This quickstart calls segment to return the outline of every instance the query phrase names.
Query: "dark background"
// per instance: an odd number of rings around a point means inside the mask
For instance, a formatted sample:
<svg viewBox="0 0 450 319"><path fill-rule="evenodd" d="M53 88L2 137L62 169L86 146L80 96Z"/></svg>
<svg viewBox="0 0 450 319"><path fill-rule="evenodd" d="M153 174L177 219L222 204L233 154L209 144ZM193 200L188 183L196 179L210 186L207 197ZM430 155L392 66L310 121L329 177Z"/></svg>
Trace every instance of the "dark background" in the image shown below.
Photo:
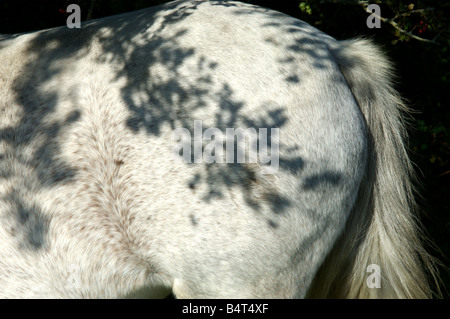
<svg viewBox="0 0 450 319"><path fill-rule="evenodd" d="M450 115L449 109L450 91L450 69L449 65L450 35L448 20L450 16L450 1L405 0L377 1L381 9L381 15L385 18L394 18L399 27L425 40L432 40L434 43L412 39L398 31L389 23L382 23L380 29L369 29L365 23L369 15L356 0L303 1L297 0L249 0L243 1L275 9L306 21L337 39L345 39L357 36L368 36L381 45L394 63L398 77L397 88L414 111L410 131L409 153L416 167L420 182L419 188L422 198L418 198L421 209L419 216L436 247L429 246L429 251L442 262L440 273L444 297L449 299L450 273L448 268L450 252ZM64 11L70 3L80 4L82 20L88 20L168 2L163 0L50 0L46 1L30 0L1 0L0 5L0 34L25 32L65 25L68 14Z"/></svg>

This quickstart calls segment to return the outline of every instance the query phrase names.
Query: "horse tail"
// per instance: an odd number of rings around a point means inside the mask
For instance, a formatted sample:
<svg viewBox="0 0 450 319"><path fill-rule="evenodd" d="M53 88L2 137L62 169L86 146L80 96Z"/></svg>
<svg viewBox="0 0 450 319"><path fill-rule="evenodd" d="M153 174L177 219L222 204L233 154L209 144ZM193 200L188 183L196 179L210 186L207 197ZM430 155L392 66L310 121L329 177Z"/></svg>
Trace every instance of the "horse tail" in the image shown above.
<svg viewBox="0 0 450 319"><path fill-rule="evenodd" d="M413 167L405 149L406 133L405 115L408 110L398 93L393 89L392 68L380 50L368 40L357 39L337 42L330 44L330 48L365 118L368 136L368 159L365 176L360 187L357 199L343 233L319 270L309 291L308 296L314 298L429 298L434 296L430 278L437 282L435 262L425 249L423 232L414 214L416 210Z"/></svg>

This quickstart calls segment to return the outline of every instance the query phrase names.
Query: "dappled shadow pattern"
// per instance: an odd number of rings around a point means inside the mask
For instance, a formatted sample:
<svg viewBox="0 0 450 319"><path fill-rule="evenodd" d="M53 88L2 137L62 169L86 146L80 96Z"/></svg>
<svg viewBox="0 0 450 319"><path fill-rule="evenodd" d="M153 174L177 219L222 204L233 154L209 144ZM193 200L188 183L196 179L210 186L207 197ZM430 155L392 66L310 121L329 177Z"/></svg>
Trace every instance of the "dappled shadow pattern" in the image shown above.
<svg viewBox="0 0 450 319"><path fill-rule="evenodd" d="M264 108L270 110L251 118L241 111L247 102L237 97L231 84L225 82L220 89L213 89L212 76L219 63L214 58L196 55L196 42L190 47L180 45L179 38L189 36L189 29L182 29L168 36L166 30L194 13L201 1L183 2L175 1L164 6L165 13L158 7L137 12L130 19L127 14L102 20L107 26L109 19L115 19L114 28L108 33L99 32L98 22L94 21L84 25L80 30L61 28L49 30L31 40L26 54L36 57L24 63L22 73L13 86L16 102L24 111L16 126L7 127L0 130L0 141L12 145L19 154L25 146L40 142L38 151L26 157L17 157L16 161L23 161L21 165L35 167L39 187L47 188L70 182L77 177L77 170L58 156L61 151L55 139L63 127L69 127L80 119L80 112L74 109L63 122L43 120L53 113L60 102L57 89L43 92L41 88L49 78L57 76L65 66L68 57L84 58L85 50L94 40L100 43L103 56L99 58L99 64L117 61L125 67L111 71L115 79L125 79L125 85L121 92L121 98L129 108L130 116L124 120L128 128L134 133L143 130L149 135L160 136L162 125L169 124L172 128L183 127L190 128L196 119L183 107L188 99L190 107L189 112L204 108L212 95L217 98L219 107L210 117L214 119L213 125L220 129L240 127L267 128L273 127L282 129L288 119L284 111L286 106L274 104ZM228 189L235 188L243 193L247 204L256 211L260 209L263 201L252 193L251 183L255 183L259 178L253 165L235 163L220 165L207 164L203 174L194 174L186 187L195 188L201 183L210 189L201 200L209 201L221 198ZM28 246L38 249L45 243L47 216L40 209L28 210L26 200L15 193L1 196L14 199L17 228L22 227L24 222L34 220L34 232L39 238L27 236ZM304 160L295 154L295 148L280 144L280 154L287 154L280 157L280 169L298 176L305 167ZM310 48L315 44L310 40L299 36L294 45L287 46L285 50L312 56L316 62L316 69L326 67L318 53ZM312 176L305 179L304 190L310 190L325 182L338 188L341 178L337 172L325 172L320 176ZM291 204L289 199L275 191L264 194L264 201L270 205L275 214L281 214ZM190 81L184 80L179 70L185 61L193 58L197 59L197 69ZM266 21L261 21L261 28L278 25L277 19L284 14L270 12ZM285 77L286 82L301 83L301 76L294 71ZM170 73L164 78L152 73L157 63ZM0 178L6 178L16 173L0 165ZM292 70L296 69L288 55L277 63L289 66ZM252 14L252 6L234 12L238 15ZM228 6L237 6L233 3L215 1L213 5ZM29 216L29 211L41 212L35 216ZM297 29L291 28L286 31L294 34ZM275 227L276 223L269 219L269 225ZM141 36L139 42L134 39L137 34ZM0 163L5 155L0 154Z"/></svg>

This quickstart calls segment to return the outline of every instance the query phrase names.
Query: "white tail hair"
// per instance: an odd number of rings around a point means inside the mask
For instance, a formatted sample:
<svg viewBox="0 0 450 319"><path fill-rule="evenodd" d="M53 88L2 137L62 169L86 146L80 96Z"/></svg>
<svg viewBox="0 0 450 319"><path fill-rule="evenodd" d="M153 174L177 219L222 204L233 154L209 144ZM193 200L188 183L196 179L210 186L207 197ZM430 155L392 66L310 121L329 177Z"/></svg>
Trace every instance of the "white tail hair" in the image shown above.
<svg viewBox="0 0 450 319"><path fill-rule="evenodd" d="M429 283L430 278L437 280L435 262L423 246L423 235L414 213L417 206L414 201L413 170L405 148L406 135L404 113L409 110L393 87L392 69L388 61L379 49L365 38L337 42L330 48L365 118L369 139L369 156L365 176L360 187L358 197L343 233L319 271L307 295L312 298L429 298L434 296ZM368 275L366 268L370 263L380 266L381 288L370 288L366 283Z"/></svg>

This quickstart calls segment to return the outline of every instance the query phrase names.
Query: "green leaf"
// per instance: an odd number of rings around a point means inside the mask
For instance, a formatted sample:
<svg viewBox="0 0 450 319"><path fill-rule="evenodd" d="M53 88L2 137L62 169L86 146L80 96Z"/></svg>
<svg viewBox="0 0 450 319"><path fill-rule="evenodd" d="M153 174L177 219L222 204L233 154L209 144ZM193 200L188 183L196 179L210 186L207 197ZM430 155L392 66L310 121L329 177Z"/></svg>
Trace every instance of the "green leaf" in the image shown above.
<svg viewBox="0 0 450 319"><path fill-rule="evenodd" d="M308 13L306 14L310 15L312 14L312 10L310 5L305 1L303 1L299 3L299 6L300 10L304 13Z"/></svg>

